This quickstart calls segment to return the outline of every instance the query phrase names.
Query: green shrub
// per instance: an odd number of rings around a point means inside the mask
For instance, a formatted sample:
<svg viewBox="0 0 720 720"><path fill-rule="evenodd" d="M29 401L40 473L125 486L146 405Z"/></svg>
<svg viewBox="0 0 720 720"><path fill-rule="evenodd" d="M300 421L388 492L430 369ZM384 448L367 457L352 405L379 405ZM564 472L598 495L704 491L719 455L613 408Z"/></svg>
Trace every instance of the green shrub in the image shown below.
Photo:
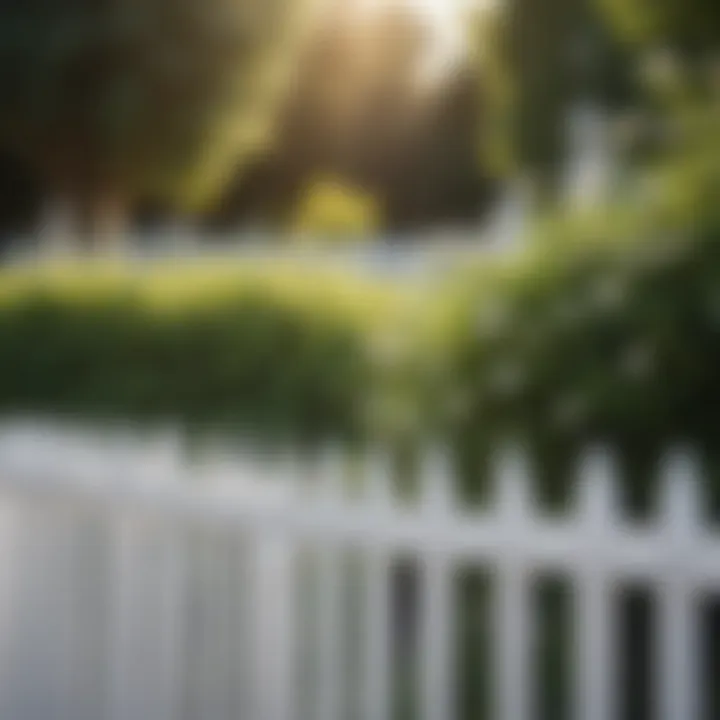
<svg viewBox="0 0 720 720"><path fill-rule="evenodd" d="M283 432L307 438L325 435L356 436L362 433L372 369L368 356L371 336L392 318L394 293L361 280L324 273L250 267L141 270L87 266L43 271L6 271L0 278L0 405L7 409L33 409L137 418L174 418L193 423L241 423L270 435Z"/></svg>
<svg viewBox="0 0 720 720"><path fill-rule="evenodd" d="M677 202L669 202L667 195L656 208L645 206L612 218L587 218L579 224L555 227L555 239L537 244L519 257L470 271L454 292L454 309L445 312L442 345L452 344L442 397L462 399L458 406L443 407L453 440L458 443L469 475L482 463L483 454L503 437L523 441L534 451L547 499L566 497L562 486L577 450L598 442L617 449L627 469L628 500L639 506L645 503L659 454L670 444L689 443L712 456L720 438L720 221L713 204L699 204L700 192ZM717 175L703 177L718 189ZM467 482L478 484L477 472Z"/></svg>

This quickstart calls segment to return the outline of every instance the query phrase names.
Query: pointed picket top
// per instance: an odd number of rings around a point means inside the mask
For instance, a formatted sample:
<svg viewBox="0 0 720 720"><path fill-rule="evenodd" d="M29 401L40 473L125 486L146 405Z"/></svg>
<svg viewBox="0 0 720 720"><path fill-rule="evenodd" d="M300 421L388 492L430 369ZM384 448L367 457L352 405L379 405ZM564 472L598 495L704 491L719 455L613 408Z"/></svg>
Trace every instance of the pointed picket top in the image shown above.
<svg viewBox="0 0 720 720"><path fill-rule="evenodd" d="M270 466L272 484L277 488L278 495L287 501L298 500L302 497L301 478L301 462L298 452L292 447L276 448L273 453Z"/></svg>
<svg viewBox="0 0 720 720"><path fill-rule="evenodd" d="M394 499L394 468L390 451L384 446L368 450L365 456L363 469L365 498L366 503L374 509L381 510L392 507Z"/></svg>
<svg viewBox="0 0 720 720"><path fill-rule="evenodd" d="M343 500L345 494L346 474L346 456L341 447L331 444L325 446L321 451L316 464L313 470L314 480L318 498L324 503L333 505L340 504Z"/></svg>
<svg viewBox="0 0 720 720"><path fill-rule="evenodd" d="M135 463L127 433L115 434L115 438L97 430L85 432L81 432L70 429L47 427L47 434L38 446L38 451L44 463L55 463L55 467L50 471L54 474L58 472L72 474L71 481L96 485L100 483L106 483L119 485L137 483L137 468L142 463Z"/></svg>
<svg viewBox="0 0 720 720"><path fill-rule="evenodd" d="M238 487L242 485L244 480L237 465L229 458L226 444L221 444L217 441L213 442L203 439L203 441L194 446L188 458L187 464L190 478L193 485L205 488L226 488L232 485ZM146 456L149 473L155 472L157 468L169 467L173 462L170 451L170 446L163 447L162 441L149 444ZM181 462L182 454L178 452L177 461Z"/></svg>
<svg viewBox="0 0 720 720"><path fill-rule="evenodd" d="M701 471L699 458L688 448L675 450L666 454L662 461L661 468L660 521L668 531L674 535L690 536L696 533L702 525L701 498Z"/></svg>
<svg viewBox="0 0 720 720"><path fill-rule="evenodd" d="M614 455L606 447L598 446L587 450L581 458L579 465L579 472L577 484L578 492L578 506L580 521L590 527L597 530L609 527L621 516L619 498L616 483L617 464Z"/></svg>
<svg viewBox="0 0 720 720"><path fill-rule="evenodd" d="M242 435L234 442L234 467L238 483L245 486L251 486L256 484L263 479L263 464L257 448L257 443L250 437Z"/></svg>
<svg viewBox="0 0 720 720"><path fill-rule="evenodd" d="M497 509L504 522L522 523L531 515L533 508L532 478L527 453L522 446L510 444L499 451L493 465Z"/></svg>
<svg viewBox="0 0 720 720"><path fill-rule="evenodd" d="M186 476L187 467L184 456L183 437L178 427L166 427L154 433L141 445L136 440L132 442L126 437L119 438L117 450L121 457L126 455L133 458L132 465L142 468L143 480L148 483L174 485L182 484Z"/></svg>
<svg viewBox="0 0 720 720"><path fill-rule="evenodd" d="M427 513L433 515L446 515L453 512L456 507L456 496L453 470L450 453L445 445L439 443L431 446L421 458L420 474L421 482L421 502L423 510Z"/></svg>
<svg viewBox="0 0 720 720"><path fill-rule="evenodd" d="M24 473L37 474L47 473L50 477L59 470L63 470L63 460L65 465L72 459L67 451L68 443L58 443L56 437L46 423L19 422L17 427L11 427L2 448L1 459L4 473L20 474ZM65 457L59 452L65 448Z"/></svg>
<svg viewBox="0 0 720 720"><path fill-rule="evenodd" d="M699 665L701 656L701 628L698 622L697 602L698 590L687 582L685 573L691 567L700 546L694 542L702 527L700 483L701 474L699 458L689 448L679 448L666 454L662 460L660 472L660 515L658 519L657 547L665 562L671 562L658 592L658 643L657 686L659 690L657 703L658 717L662 720L673 720L680 717L695 720L705 716L698 678L702 676L702 669Z"/></svg>

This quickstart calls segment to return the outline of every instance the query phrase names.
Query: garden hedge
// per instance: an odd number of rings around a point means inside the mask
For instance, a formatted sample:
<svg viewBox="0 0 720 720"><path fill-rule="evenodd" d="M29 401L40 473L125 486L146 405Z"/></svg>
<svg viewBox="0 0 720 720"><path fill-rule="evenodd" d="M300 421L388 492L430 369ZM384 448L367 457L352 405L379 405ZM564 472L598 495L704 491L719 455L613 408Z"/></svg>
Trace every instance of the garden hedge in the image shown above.
<svg viewBox="0 0 720 720"><path fill-rule="evenodd" d="M34 269L7 269L0 273L0 408L143 418L172 418L194 423L238 423L269 436L279 434L311 439L333 436L361 438L369 433L414 439L426 433L443 434L456 446L467 492L483 490L483 461L490 450L509 438L523 441L532 449L548 499L565 498L566 471L579 449L602 441L618 449L628 468L629 499L641 505L660 452L670 445L688 442L707 454L712 466L720 456L720 224L715 164L685 176L676 194L641 203L635 197L612 213L547 225L544 236L524 250L455 271L436 283L391 283L336 270L241 263L171 266L102 266L95 264Z"/></svg>
<svg viewBox="0 0 720 720"><path fill-rule="evenodd" d="M331 435L352 436L360 435L372 373L370 355L374 334L389 323L397 305L394 294L377 284L322 271L300 271L283 268L205 265L155 269L88 264L40 269L5 270L0 276L0 405L7 411L40 411L151 420L173 419L192 424L240 424L268 435L291 434L309 438Z"/></svg>

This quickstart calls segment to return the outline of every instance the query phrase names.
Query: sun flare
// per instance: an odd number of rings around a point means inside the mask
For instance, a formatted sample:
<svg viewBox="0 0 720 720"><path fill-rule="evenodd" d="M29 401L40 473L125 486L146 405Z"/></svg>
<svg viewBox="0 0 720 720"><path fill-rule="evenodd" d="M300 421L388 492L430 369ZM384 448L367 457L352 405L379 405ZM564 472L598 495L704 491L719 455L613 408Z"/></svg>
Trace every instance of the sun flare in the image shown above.
<svg viewBox="0 0 720 720"><path fill-rule="evenodd" d="M440 77L463 55L464 47L463 11L472 0L353 0L359 10L363 13L371 14L394 6L417 15L426 23L432 35L432 41L428 49L420 79L431 82Z"/></svg>
<svg viewBox="0 0 720 720"><path fill-rule="evenodd" d="M441 33L445 33L449 29L460 24L460 11L462 7L467 5L467 0L354 0L355 4L363 11L370 12L377 11L395 6L415 13L427 20L428 24Z"/></svg>

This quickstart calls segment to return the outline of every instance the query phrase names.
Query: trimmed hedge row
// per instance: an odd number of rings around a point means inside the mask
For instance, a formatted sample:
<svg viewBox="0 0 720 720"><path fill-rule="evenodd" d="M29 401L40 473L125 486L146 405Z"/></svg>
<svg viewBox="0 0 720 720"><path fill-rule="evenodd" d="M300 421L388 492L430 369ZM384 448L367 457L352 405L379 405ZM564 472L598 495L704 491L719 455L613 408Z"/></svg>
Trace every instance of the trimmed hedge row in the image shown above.
<svg viewBox="0 0 720 720"><path fill-rule="evenodd" d="M154 419L174 418L191 423L243 424L266 434L294 434L309 438L331 435L352 436L360 434L372 375L369 347L373 334L389 322L397 305L394 294L381 286L321 272L305 273L280 268L192 267L148 271L92 266L7 271L0 276L0 405L7 410L33 410Z"/></svg>

